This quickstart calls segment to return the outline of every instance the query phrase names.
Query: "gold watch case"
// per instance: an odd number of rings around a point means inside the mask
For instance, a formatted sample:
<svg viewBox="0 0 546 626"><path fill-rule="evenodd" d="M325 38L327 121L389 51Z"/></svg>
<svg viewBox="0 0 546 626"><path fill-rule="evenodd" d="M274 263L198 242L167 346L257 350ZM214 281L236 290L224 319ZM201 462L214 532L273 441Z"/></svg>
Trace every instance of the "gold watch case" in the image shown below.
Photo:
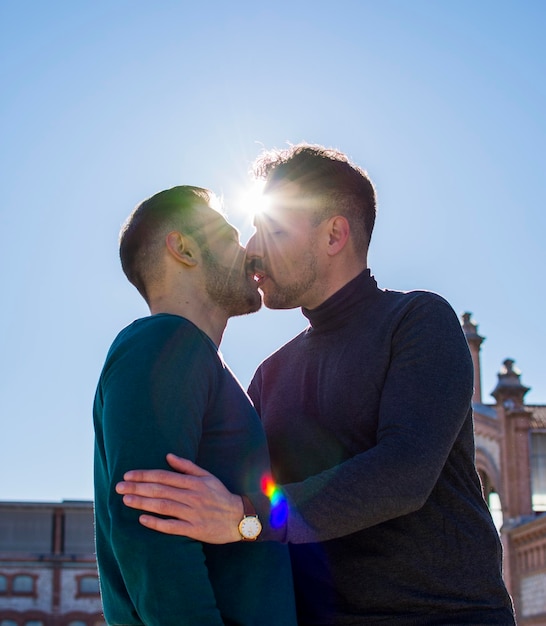
<svg viewBox="0 0 546 626"><path fill-rule="evenodd" d="M257 515L252 515L243 517L239 524L238 529L243 541L253 541L257 539L262 530L262 525Z"/></svg>

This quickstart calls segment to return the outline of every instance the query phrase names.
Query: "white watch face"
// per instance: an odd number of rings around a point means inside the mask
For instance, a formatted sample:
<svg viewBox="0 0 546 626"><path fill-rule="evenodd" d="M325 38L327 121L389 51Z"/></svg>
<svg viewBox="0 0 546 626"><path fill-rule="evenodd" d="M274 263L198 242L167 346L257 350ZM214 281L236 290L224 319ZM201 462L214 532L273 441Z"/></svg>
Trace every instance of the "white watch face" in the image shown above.
<svg viewBox="0 0 546 626"><path fill-rule="evenodd" d="M239 528L240 534L246 539L255 539L260 533L262 529L261 521L255 516L250 516L243 518L240 523Z"/></svg>

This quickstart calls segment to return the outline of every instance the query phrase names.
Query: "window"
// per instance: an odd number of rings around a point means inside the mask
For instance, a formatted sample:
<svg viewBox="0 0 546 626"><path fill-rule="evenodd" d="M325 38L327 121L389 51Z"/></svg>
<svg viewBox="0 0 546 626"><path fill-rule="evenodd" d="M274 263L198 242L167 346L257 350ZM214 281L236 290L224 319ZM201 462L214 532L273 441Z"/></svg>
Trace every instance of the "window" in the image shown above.
<svg viewBox="0 0 546 626"><path fill-rule="evenodd" d="M479 470L479 475L482 486L484 497L487 503L496 528L499 533L503 523L503 513L500 498L488 474L482 469Z"/></svg>
<svg viewBox="0 0 546 626"><path fill-rule="evenodd" d="M2 619L4 620L0 620L0 626L18 626L17 622L13 620L9 619Z"/></svg>
<svg viewBox="0 0 546 626"><path fill-rule="evenodd" d="M27 575L16 575L13 579L12 586L12 590L14 594L24 594L26 595L34 593L34 586L35 580L33 576Z"/></svg>
<svg viewBox="0 0 546 626"><path fill-rule="evenodd" d="M99 595L99 584L98 577L96 576L87 575L80 578L78 582L78 588L79 594L84 595Z"/></svg>
<svg viewBox="0 0 546 626"><path fill-rule="evenodd" d="M488 504L495 526L499 532L502 526L503 522L503 515L501 503L499 495L495 491L491 491L488 498Z"/></svg>
<svg viewBox="0 0 546 626"><path fill-rule="evenodd" d="M0 575L0 594L6 594L8 589L7 578L6 576L2 575ZM1 625L4 622L0 622Z"/></svg>
<svg viewBox="0 0 546 626"><path fill-rule="evenodd" d="M86 622L85 622L81 620L73 620L69 622L67 626L87 626Z"/></svg>
<svg viewBox="0 0 546 626"><path fill-rule="evenodd" d="M44 622L41 620L29 620L25 622L25 626L44 626Z"/></svg>
<svg viewBox="0 0 546 626"><path fill-rule="evenodd" d="M537 512L542 512L546 511L546 431L537 431L531 433L530 451L531 457L531 476L532 500L533 510Z"/></svg>

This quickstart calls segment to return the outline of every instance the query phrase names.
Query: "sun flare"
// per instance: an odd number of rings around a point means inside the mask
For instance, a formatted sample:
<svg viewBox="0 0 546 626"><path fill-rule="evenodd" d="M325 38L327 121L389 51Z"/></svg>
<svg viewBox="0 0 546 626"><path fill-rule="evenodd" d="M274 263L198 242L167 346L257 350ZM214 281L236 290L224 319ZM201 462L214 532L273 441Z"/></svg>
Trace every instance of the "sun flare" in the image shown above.
<svg viewBox="0 0 546 626"><path fill-rule="evenodd" d="M261 180L254 181L240 193L236 200L236 208L237 212L249 217L251 221L258 215L264 212L268 205L268 199L263 192L265 184L265 181Z"/></svg>

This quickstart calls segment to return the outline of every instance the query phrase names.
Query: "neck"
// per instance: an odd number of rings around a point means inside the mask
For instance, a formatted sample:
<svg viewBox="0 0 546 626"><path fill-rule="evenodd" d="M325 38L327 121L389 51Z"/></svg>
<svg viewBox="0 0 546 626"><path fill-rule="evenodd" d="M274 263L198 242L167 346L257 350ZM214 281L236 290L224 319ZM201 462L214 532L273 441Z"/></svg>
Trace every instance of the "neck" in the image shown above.
<svg viewBox="0 0 546 626"><path fill-rule="evenodd" d="M177 297L169 296L157 296L151 299L149 306L152 315L164 313L181 316L189 320L208 336L218 348L221 342L228 318L225 312L220 310L209 302L203 302L198 297L192 298L187 295Z"/></svg>
<svg viewBox="0 0 546 626"><path fill-rule="evenodd" d="M321 287L319 297L315 297L311 305L303 304L303 307L310 310L315 309L359 275L367 268L367 260L353 259L352 262L345 260L340 263L337 258L331 265L329 272L321 277Z"/></svg>

